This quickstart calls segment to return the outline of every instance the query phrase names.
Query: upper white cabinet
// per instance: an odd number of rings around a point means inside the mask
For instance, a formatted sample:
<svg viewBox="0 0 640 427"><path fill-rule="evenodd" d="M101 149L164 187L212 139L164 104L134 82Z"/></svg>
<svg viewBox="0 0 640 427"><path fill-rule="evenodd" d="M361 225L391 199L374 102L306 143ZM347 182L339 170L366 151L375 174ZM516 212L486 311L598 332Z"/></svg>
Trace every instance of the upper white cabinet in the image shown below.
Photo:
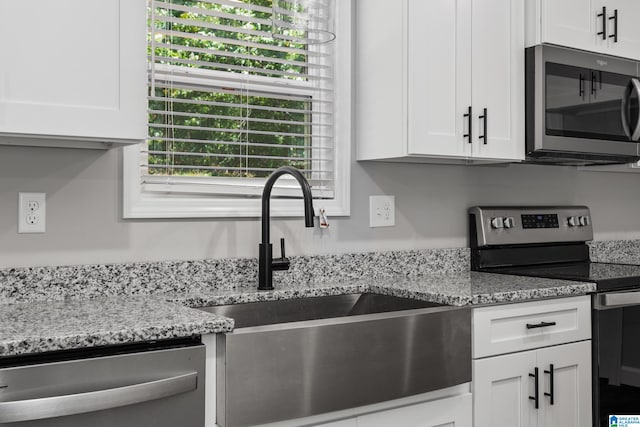
<svg viewBox="0 0 640 427"><path fill-rule="evenodd" d="M356 82L358 159L437 162L477 160L486 161L515 161L524 159L524 0L402 0L390 8L387 0L360 0L357 4L357 77Z"/></svg>
<svg viewBox="0 0 640 427"><path fill-rule="evenodd" d="M0 65L0 144L82 147L104 147L106 143L137 143L146 137L146 2L141 0L33 0L31 1L0 1L0 38L3 50L3 59Z"/></svg>
<svg viewBox="0 0 640 427"><path fill-rule="evenodd" d="M549 43L633 59L640 59L640 28L637 24L640 13L640 2L633 0L534 0L528 2L527 21L527 46L543 43Z"/></svg>

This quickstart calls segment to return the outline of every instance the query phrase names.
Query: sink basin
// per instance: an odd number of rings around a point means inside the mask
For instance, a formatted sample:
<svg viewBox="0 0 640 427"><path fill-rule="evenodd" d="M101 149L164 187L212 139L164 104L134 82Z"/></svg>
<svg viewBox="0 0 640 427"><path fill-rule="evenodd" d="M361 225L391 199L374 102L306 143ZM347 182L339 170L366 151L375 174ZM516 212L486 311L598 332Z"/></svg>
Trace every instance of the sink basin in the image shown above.
<svg viewBox="0 0 640 427"><path fill-rule="evenodd" d="M341 295L259 302L219 306L204 307L199 309L234 319L236 328L332 318L379 313L433 307L446 307L441 304L391 296L369 293Z"/></svg>
<svg viewBox="0 0 640 427"><path fill-rule="evenodd" d="M206 311L234 318L237 328L231 333L216 335L216 368L217 424L223 427L251 426L299 418L406 397L456 385L471 381L471 312L469 307L457 307L397 297L366 293L359 294L283 300L200 308Z"/></svg>

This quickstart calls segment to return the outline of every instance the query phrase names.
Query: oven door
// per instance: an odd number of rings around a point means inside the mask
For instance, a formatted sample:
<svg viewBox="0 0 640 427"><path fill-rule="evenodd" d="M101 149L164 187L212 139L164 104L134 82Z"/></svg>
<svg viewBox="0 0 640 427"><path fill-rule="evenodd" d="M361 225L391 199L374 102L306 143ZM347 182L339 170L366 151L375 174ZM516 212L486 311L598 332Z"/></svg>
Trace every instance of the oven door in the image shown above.
<svg viewBox="0 0 640 427"><path fill-rule="evenodd" d="M601 156L637 156L640 136L640 122L638 66L636 62L562 48L547 46L535 46L530 52L535 70L528 70L527 80L533 79L534 107L528 106L527 117L527 149L532 151L567 153ZM528 93L527 102L531 101ZM534 146L528 147L532 141Z"/></svg>
<svg viewBox="0 0 640 427"><path fill-rule="evenodd" d="M640 415L640 291L597 294L593 298L593 359L594 426L601 427L609 426L609 415Z"/></svg>

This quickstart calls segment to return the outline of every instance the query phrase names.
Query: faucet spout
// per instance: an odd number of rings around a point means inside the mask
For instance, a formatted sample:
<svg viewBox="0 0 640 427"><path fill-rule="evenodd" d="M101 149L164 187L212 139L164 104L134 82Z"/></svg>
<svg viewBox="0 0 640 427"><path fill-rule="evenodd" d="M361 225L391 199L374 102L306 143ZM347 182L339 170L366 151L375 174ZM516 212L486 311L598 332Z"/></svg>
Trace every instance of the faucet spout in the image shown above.
<svg viewBox="0 0 640 427"><path fill-rule="evenodd" d="M272 276L274 268L274 262L272 254L272 245L270 242L270 199L272 188L279 177L285 174L292 175L297 181L302 189L304 204L305 227L314 227L314 214L313 203L310 185L304 176L298 169L288 166L284 166L275 170L268 178L265 184L262 195L262 220L261 224L262 236L262 240L259 246L259 279L258 290L272 290ZM277 263L276 269L288 269L289 265L283 253L281 258ZM284 242L282 247L284 251Z"/></svg>

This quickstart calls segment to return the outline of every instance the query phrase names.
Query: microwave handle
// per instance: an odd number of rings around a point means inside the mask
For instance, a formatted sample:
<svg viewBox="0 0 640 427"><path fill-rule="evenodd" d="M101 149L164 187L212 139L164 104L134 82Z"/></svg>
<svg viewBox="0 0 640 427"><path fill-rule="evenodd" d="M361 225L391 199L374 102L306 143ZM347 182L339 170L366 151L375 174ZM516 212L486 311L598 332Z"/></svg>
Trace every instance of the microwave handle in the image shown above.
<svg viewBox="0 0 640 427"><path fill-rule="evenodd" d="M626 90L622 101L621 112L623 129L626 135L633 141L638 141L640 138L640 107L639 110L636 125L634 129L630 129L629 124L629 119L627 115L628 106L632 95L635 92L638 99L640 100L640 81L636 78L632 78Z"/></svg>

